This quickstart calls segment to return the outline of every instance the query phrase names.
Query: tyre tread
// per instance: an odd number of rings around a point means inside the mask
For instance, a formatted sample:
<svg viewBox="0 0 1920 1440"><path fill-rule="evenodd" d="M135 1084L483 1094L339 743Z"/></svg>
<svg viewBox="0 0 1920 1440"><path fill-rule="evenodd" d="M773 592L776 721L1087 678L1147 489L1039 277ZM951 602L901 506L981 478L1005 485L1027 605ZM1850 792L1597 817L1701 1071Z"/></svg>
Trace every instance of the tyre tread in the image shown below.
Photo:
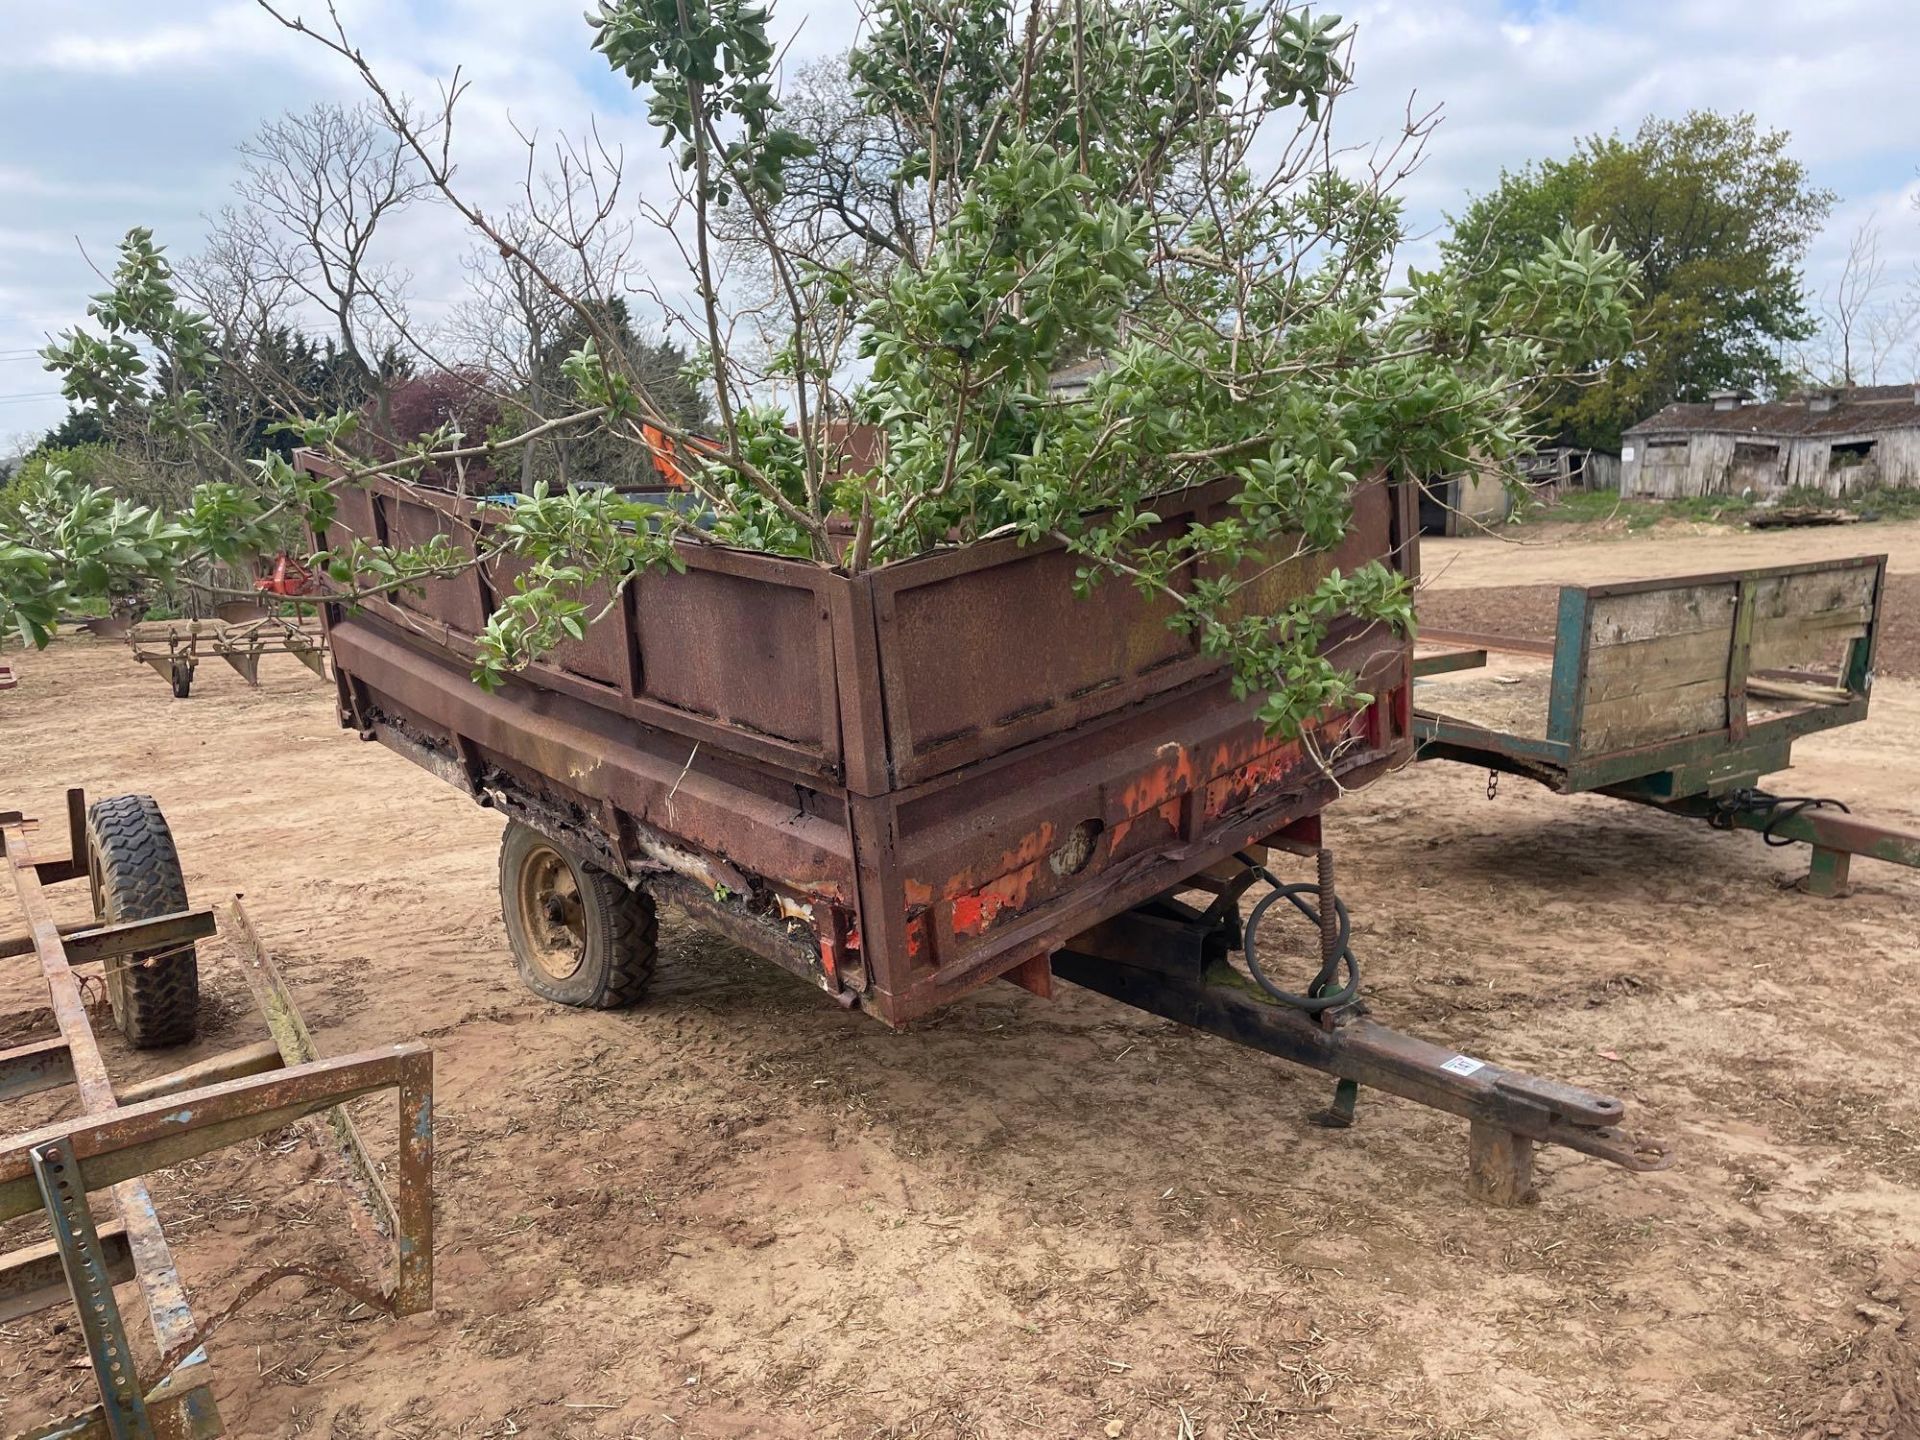
<svg viewBox="0 0 1920 1440"><path fill-rule="evenodd" d="M148 919L184 910L188 905L186 884L170 829L156 801L149 795L129 794L96 801L88 808L88 842L100 875L102 918L112 921ZM148 964L143 956L122 957L116 1019L128 1042L137 1048L158 1048L191 1042L197 1031L199 1001L197 951L187 944Z"/></svg>

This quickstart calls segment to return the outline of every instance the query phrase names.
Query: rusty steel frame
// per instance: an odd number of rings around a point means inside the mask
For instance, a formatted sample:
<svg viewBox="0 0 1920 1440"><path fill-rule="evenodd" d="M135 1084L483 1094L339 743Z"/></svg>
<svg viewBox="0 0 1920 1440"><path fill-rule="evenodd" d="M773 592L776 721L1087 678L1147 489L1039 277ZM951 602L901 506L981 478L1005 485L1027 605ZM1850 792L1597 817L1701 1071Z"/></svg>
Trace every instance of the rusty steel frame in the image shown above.
<svg viewBox="0 0 1920 1440"><path fill-rule="evenodd" d="M1409 639L1349 615L1330 624L1323 652L1375 697L1364 710L1330 717L1301 743L1272 738L1219 659L1167 624L1167 606L1117 582L1092 602L1075 596L1076 559L1060 545L1004 539L943 550L857 574L711 544L682 544L683 570L642 572L604 603L593 625L490 692L471 684L477 637L520 563L498 558L409 594L325 604L341 722L628 883L682 901L697 919L888 1025L906 1024L997 978L1032 979L1045 955L1105 916L1125 910L1403 762L1412 751ZM1277 610L1331 573L1378 560L1412 577L1419 564L1413 488L1374 481L1356 492L1351 530L1333 551L1248 558L1248 604ZM353 537L404 545L441 535L480 554L496 514L463 498L381 478L340 488L325 544ZM1231 481L1164 496L1156 508L1169 532L1231 514ZM325 458L303 451L295 462L315 474L333 474Z"/></svg>
<svg viewBox="0 0 1920 1440"><path fill-rule="evenodd" d="M236 900L228 914L247 976L275 1038L118 1090L109 1078L74 967L212 933L211 915L201 910L120 925L62 926L53 917L46 887L86 875L84 792L68 791L68 852L43 858L33 847L37 823L14 811L0 813L0 848L28 929L26 948L8 941L4 954L34 953L45 978L59 1036L0 1051L0 1099L72 1084L84 1113L0 1140L0 1223L39 1211L47 1214L55 1238L0 1257L0 1320L32 1313L70 1297L77 1305L102 1398L98 1406L26 1430L17 1440L75 1440L86 1436L198 1440L223 1433L209 1383L208 1358L143 1175L326 1111L348 1159L366 1181L373 1222L388 1237L395 1272L385 1295L395 1315L419 1313L432 1305L432 1055L417 1042L334 1059L319 1059L291 997ZM388 1199L344 1110L345 1101L389 1089L396 1091L400 1121L397 1200ZM111 1287L128 1280L138 1282L158 1352L173 1363L167 1374L148 1386L135 1375ZM87 1195L105 1190L111 1213L96 1220Z"/></svg>
<svg viewBox="0 0 1920 1440"><path fill-rule="evenodd" d="M200 659L222 659L251 686L257 688L260 660L268 654L291 654L320 679L327 679L324 658L327 646L324 628L317 616L310 621L271 613L248 621L219 618L135 622L125 634L134 658L176 686L176 694L190 685Z"/></svg>

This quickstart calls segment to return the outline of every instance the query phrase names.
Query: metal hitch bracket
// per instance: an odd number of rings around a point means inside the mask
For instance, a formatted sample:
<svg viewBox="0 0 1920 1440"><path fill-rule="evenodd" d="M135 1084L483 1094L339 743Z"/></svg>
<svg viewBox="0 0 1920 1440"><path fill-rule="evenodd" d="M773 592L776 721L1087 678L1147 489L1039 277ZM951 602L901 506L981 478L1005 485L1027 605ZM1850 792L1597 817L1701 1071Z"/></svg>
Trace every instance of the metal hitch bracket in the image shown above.
<svg viewBox="0 0 1920 1440"><path fill-rule="evenodd" d="M1353 1122L1358 1087L1363 1085L1470 1120L1469 1190L1499 1205L1523 1203L1533 1197L1532 1164L1537 1146L1559 1145L1641 1173L1668 1168L1673 1159L1666 1145L1625 1132L1625 1102L1580 1087L1519 1072L1379 1025L1357 999L1315 1014L1276 1001L1229 958L1241 940L1237 910L1224 913L1219 903L1203 913L1165 895L1076 936L1052 957L1055 975L1130 1005L1337 1077L1340 1083L1325 1122L1341 1128ZM1226 891L1237 896L1246 887L1230 884Z"/></svg>

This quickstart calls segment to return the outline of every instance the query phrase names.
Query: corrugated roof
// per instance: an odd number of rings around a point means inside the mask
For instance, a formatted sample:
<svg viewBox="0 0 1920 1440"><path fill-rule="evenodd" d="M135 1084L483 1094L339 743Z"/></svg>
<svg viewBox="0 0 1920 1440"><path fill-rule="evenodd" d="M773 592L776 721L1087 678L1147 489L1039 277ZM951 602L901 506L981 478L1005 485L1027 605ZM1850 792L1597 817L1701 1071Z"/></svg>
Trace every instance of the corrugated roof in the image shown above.
<svg viewBox="0 0 1920 1440"><path fill-rule="evenodd" d="M1623 432L1630 435L1664 432L1697 432L1788 437L1850 434L1920 427L1920 403L1916 403L1916 385L1912 384L1863 386L1835 392L1831 409L1814 410L1805 395L1719 411L1710 403L1675 403Z"/></svg>

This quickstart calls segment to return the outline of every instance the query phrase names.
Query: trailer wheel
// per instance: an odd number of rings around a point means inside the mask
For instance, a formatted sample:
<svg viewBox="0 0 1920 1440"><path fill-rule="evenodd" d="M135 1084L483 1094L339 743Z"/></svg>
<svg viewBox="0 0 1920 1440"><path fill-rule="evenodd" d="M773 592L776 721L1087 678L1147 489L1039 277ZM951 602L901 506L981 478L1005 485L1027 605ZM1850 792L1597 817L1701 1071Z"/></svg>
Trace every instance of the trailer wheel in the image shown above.
<svg viewBox="0 0 1920 1440"><path fill-rule="evenodd" d="M89 880L96 918L109 923L155 918L187 909L187 891L175 844L160 808L149 795L123 795L97 801L88 808L86 831ZM107 960L106 989L117 1026L133 1046L144 1049L184 1044L195 1037L199 1004L197 954L192 943Z"/></svg>
<svg viewBox="0 0 1920 1440"><path fill-rule="evenodd" d="M620 1009L638 1002L655 970L659 934L653 901L606 872L559 849L542 834L517 822L509 822L503 837L500 859L500 888L503 916L519 973L527 986L540 997L577 1008Z"/></svg>
<svg viewBox="0 0 1920 1440"><path fill-rule="evenodd" d="M191 662L183 663L177 661L171 666L170 677L172 693L175 698L189 699L196 666Z"/></svg>

